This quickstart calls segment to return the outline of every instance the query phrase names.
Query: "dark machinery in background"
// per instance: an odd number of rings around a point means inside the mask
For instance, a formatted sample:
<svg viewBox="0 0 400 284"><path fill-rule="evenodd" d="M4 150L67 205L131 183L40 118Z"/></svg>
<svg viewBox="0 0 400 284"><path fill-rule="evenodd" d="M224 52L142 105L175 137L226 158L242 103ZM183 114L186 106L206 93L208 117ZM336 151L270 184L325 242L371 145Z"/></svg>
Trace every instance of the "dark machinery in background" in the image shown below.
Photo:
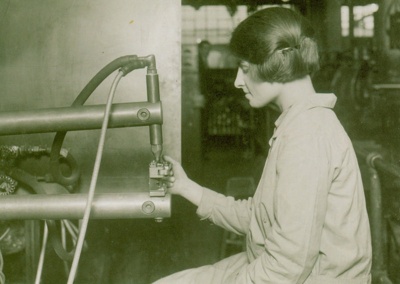
<svg viewBox="0 0 400 284"><path fill-rule="evenodd" d="M230 53L227 45L215 45L207 41L203 41L198 44L199 83L201 94L204 96L205 102L201 115L203 155L206 155L208 147L216 143L220 145L231 146L240 146L247 150L247 153L252 153L254 146L254 126L253 111L243 96L242 91L234 87L234 82L237 71L237 64L236 60Z"/></svg>
<svg viewBox="0 0 400 284"><path fill-rule="evenodd" d="M400 283L400 233L400 146L400 44L400 0L380 1L379 9L375 15L375 33L372 41L369 45L362 42L353 41L353 55L348 62L342 61L334 75L334 79L331 83L331 87L341 100L342 113L348 122L347 126L355 143L357 153L361 159L365 159L370 173L368 190L370 218L373 241L373 275L374 283ZM358 142L367 140L373 141L366 145Z"/></svg>
<svg viewBox="0 0 400 284"><path fill-rule="evenodd" d="M400 283L400 220L400 125L400 0L379 1L379 10L374 14L375 24L375 35L370 40L351 38L351 49L338 55L334 61L326 62L314 79L320 83L322 78L333 78L318 86L324 91L334 92L338 97L337 113L352 138L357 153L362 164L366 165L369 176L364 177L372 233L373 247L373 283Z"/></svg>

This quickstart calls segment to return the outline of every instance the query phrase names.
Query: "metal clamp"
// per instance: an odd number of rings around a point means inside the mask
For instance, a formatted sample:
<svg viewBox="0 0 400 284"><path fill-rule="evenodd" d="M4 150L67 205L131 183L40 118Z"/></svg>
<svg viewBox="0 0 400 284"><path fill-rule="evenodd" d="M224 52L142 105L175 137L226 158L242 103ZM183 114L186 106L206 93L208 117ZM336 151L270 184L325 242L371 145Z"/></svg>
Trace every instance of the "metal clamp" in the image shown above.
<svg viewBox="0 0 400 284"><path fill-rule="evenodd" d="M152 161L149 166L149 191L150 197L163 197L167 194L167 190L166 186L162 180L166 176L170 175L172 168L171 164L165 161L161 162Z"/></svg>

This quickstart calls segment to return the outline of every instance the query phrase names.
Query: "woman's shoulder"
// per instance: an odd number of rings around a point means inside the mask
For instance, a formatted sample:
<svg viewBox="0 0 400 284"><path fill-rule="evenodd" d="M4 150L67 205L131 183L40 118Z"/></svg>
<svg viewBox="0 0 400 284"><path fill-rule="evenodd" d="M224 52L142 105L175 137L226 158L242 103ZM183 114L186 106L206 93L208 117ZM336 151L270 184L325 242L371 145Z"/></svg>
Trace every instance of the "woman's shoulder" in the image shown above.
<svg viewBox="0 0 400 284"><path fill-rule="evenodd" d="M320 132L327 133L340 130L342 128L341 124L333 110L329 108L319 107L315 107L306 110L299 114L291 123L287 125L286 133L288 134L292 133L296 135L301 133L306 134L316 134Z"/></svg>

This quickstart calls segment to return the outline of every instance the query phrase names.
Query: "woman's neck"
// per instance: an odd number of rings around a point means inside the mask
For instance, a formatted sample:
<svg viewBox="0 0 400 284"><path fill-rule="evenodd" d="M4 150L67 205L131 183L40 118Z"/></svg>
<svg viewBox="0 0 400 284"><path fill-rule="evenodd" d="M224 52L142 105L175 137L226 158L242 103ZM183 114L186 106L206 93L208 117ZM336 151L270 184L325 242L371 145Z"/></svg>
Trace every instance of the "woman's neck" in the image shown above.
<svg viewBox="0 0 400 284"><path fill-rule="evenodd" d="M275 103L279 108L283 112L289 108L293 105L306 99L312 95L316 93L311 80L310 75L305 77L291 82L284 83L281 93L278 97Z"/></svg>

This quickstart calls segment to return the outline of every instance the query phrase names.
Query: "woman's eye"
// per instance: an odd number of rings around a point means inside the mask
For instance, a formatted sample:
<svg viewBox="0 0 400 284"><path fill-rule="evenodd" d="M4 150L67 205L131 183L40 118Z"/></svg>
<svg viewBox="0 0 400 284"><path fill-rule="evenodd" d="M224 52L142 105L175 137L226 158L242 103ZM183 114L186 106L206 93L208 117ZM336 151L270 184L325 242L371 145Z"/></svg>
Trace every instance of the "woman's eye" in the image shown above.
<svg viewBox="0 0 400 284"><path fill-rule="evenodd" d="M247 64L241 63L239 66L240 69L241 67L241 71L242 70L244 74L248 73L249 69L249 66Z"/></svg>

